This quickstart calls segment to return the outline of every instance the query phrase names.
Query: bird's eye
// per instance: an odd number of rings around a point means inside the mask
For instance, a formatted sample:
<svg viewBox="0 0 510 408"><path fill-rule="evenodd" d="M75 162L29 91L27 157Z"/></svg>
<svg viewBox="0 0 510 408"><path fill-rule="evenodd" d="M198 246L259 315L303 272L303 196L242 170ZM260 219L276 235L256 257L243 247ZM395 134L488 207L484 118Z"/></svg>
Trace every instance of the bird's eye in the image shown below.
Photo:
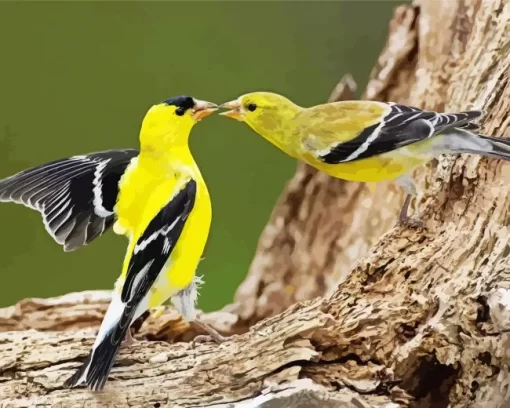
<svg viewBox="0 0 510 408"><path fill-rule="evenodd" d="M183 116L185 112L184 108L180 107L176 109L176 112L175 110L176 115L181 116Z"/></svg>
<svg viewBox="0 0 510 408"><path fill-rule="evenodd" d="M252 112L256 110L257 109L257 105L253 103L250 103L246 106L247 110L248 110Z"/></svg>

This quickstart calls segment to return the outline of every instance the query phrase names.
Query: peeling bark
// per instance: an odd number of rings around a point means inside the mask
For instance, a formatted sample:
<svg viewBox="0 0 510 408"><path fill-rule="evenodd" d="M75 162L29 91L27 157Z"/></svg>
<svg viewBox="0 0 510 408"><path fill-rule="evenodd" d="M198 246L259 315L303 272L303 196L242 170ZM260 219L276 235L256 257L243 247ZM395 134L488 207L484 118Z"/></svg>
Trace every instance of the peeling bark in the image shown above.
<svg viewBox="0 0 510 408"><path fill-rule="evenodd" d="M365 185L334 180L301 165L294 179L290 182L263 235L249 277L237 294L237 305L202 316L225 334L239 333L250 323L259 321L224 344L203 344L193 349L188 340L198 334L170 308L144 322L137 337L146 340L122 349L104 393L63 389L63 382L86 357L109 299L108 293L85 292L61 298L26 300L13 307L0 310L0 408L44 406L61 407L309 407L479 407L498 408L510 403L510 270L508 258L510 251L510 165L499 161L466 155L443 157L415 173L422 192L414 204L426 224L426 231L394 227L403 194L390 184L379 185L373 194ZM391 100L431 109L457 110L474 107L488 110L482 132L498 136L510 136L510 6L505 0L454 0L441 3L423 0L397 9L390 25L390 35L365 92L366 98Z"/></svg>

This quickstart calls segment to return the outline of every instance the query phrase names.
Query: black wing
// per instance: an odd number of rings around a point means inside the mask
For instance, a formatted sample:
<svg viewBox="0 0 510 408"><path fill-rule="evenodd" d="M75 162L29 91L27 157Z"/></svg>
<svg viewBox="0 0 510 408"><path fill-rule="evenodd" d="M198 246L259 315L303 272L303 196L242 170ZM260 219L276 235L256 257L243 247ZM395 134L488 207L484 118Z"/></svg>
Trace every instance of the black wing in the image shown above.
<svg viewBox="0 0 510 408"><path fill-rule="evenodd" d="M46 229L56 242L63 245L65 251L71 251L89 243L94 239L104 233L114 222L114 208L117 198L119 181L129 163L140 152L132 149L99 152L62 159L26 170L0 181L0 202L15 202L41 212Z"/></svg>
<svg viewBox="0 0 510 408"><path fill-rule="evenodd" d="M146 294L156 279L172 252L181 234L187 219L194 206L197 186L195 181L191 179L186 184L153 219L135 245L129 264L128 269L121 296L121 300L125 303L136 305Z"/></svg>
<svg viewBox="0 0 510 408"><path fill-rule="evenodd" d="M417 108L398 104L390 103L391 111L379 122L365 129L355 138L348 142L340 143L332 148L327 154L320 156L323 161L329 164L334 164L350 162L367 158L394 150L401 147L420 141L437 134L443 133L453 128L460 128L472 131L478 130L478 125L469 122L483 115L483 111L468 111L455 114L446 114L421 110Z"/></svg>

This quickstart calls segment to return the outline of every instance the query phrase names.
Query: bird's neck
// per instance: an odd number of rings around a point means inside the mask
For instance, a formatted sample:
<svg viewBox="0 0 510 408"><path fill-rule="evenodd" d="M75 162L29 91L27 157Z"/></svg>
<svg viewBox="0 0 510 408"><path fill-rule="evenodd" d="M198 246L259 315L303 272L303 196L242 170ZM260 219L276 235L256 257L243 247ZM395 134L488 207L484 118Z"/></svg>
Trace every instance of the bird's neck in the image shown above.
<svg viewBox="0 0 510 408"><path fill-rule="evenodd" d="M146 117L142 124L139 139L141 152L149 157L151 156L157 158L172 154L176 150L187 151L187 156L191 156L189 152L188 143L190 134L193 126L193 122L187 121L182 121L177 123L169 124L161 120L155 120L151 117Z"/></svg>
<svg viewBox="0 0 510 408"><path fill-rule="evenodd" d="M286 153L291 156L295 158L295 153L291 135L294 132L289 132L289 130L277 129L271 129L273 130L261 132L261 135L267 140Z"/></svg>
<svg viewBox="0 0 510 408"><path fill-rule="evenodd" d="M155 175L160 175L163 177L170 174L188 173L194 178L198 180L203 180L199 169L192 155L188 145L179 145L165 150L148 148L142 149L139 158L139 164L148 171Z"/></svg>
<svg viewBox="0 0 510 408"><path fill-rule="evenodd" d="M297 105L295 110L289 110L286 115L275 118L273 117L267 118L267 123L263 122L264 121L254 124L249 124L253 129L267 140L292 157L297 158L296 143L296 136L297 128L295 118L299 113L301 109Z"/></svg>

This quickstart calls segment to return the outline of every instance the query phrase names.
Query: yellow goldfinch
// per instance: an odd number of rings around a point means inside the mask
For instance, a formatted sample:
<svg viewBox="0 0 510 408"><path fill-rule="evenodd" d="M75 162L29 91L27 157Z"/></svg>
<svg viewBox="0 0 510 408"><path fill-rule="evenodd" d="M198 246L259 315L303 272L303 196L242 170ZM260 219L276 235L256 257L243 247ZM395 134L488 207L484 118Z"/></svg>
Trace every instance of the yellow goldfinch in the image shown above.
<svg viewBox="0 0 510 408"><path fill-rule="evenodd" d="M160 305L171 297L185 318L194 321L198 279L195 272L206 243L211 221L211 202L205 182L189 150L188 139L194 125L217 109L217 105L185 96L180 96L165 101L150 108L143 121L140 133L140 150L113 150L68 158L30 169L0 181L0 201L11 201L23 204L41 212L46 228L52 237L68 251L76 249L98 237L114 223L114 232L128 237L129 243L120 278L116 282L111 302L87 360L67 382L68 386L85 385L95 390L103 389L121 343L126 336L130 339L129 326L147 310ZM200 323L212 336L217 335L214 330Z"/></svg>
<svg viewBox="0 0 510 408"><path fill-rule="evenodd" d="M386 180L393 180L403 187L408 194L399 218L400 222L418 225L422 223L408 217L407 212L411 196L416 194L415 184L409 174L411 170L444 153L471 153L494 157L499 159L510 160L510 141L476 134L479 126L470 122L482 116L483 111L475 110L452 114L433 112L399 104L368 101L347 101L323 104L308 108L300 107L281 95L267 92L246 93L235 100L219 105L232 110L220 114L246 123L256 132L290 156L306 163L334 177L358 182L376 182Z"/></svg>

